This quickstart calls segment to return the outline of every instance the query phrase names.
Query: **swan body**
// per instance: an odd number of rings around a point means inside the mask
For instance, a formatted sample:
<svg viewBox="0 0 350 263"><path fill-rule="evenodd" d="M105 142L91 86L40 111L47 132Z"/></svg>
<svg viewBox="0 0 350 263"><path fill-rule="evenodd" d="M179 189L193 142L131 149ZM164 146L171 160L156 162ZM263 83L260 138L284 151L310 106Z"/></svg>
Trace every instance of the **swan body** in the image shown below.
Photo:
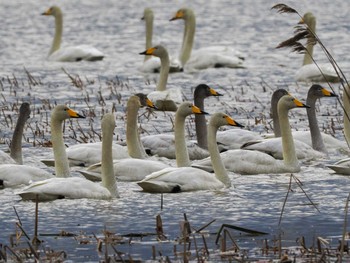
<svg viewBox="0 0 350 263"><path fill-rule="evenodd" d="M248 142L254 141L258 141L263 140L263 137L255 132L247 130L230 129L228 130L222 131L218 131L217 136L217 141L218 143L223 145L224 148L231 149L237 149L241 148L242 145Z"/></svg>
<svg viewBox="0 0 350 263"><path fill-rule="evenodd" d="M210 190L216 190L231 186L231 182L226 170L221 160L216 141L216 132L219 127L225 125L242 126L237 123L230 117L223 113L216 113L211 117L208 129L208 146L214 169L215 174L209 173L205 171L191 167L167 168L151 174L137 184L145 191L155 193L171 193L187 191Z"/></svg>
<svg viewBox="0 0 350 263"><path fill-rule="evenodd" d="M74 62L83 60L90 61L95 61L104 59L104 54L100 51L93 47L88 45L84 45L72 46L61 48L61 43L63 27L63 16L62 12L60 8L56 6L51 6L47 11L41 14L47 16L52 15L55 19L55 33L53 43L49 53L49 60L55 61L70 62Z"/></svg>
<svg viewBox="0 0 350 263"><path fill-rule="evenodd" d="M314 44L313 41L308 41L307 46L307 51L304 56L303 66L297 71L295 77L297 81L314 82L340 82L340 79L335 70L331 64L318 64L318 67L312 60ZM307 12L309 13L304 14L303 18L300 23L305 23L312 32L316 32L316 18L311 12Z"/></svg>
<svg viewBox="0 0 350 263"><path fill-rule="evenodd" d="M345 158L331 165L325 165L329 168L332 169L335 173L340 174L346 175L350 175L350 158Z"/></svg>
<svg viewBox="0 0 350 263"><path fill-rule="evenodd" d="M102 120L103 151L102 154L102 185L95 183L84 178L77 177L61 178L54 178L34 183L25 188L18 193L22 198L24 200L36 200L37 197L39 201L49 201L62 198L79 199L83 198L100 199L109 199L119 196L115 177L113 171L112 149L113 133L115 126L115 119L113 114L105 114Z"/></svg>
<svg viewBox="0 0 350 263"><path fill-rule="evenodd" d="M1 149L0 151L0 164L15 164L16 162L13 158L9 157L11 156L9 155L3 151Z"/></svg>
<svg viewBox="0 0 350 263"><path fill-rule="evenodd" d="M238 68L242 68L244 60L240 52L235 50L230 47L218 46L210 47L206 47L199 49L195 51L192 51L194 40L196 25L196 20L194 12L190 9L186 8L182 8L177 11L174 17L169 20L171 21L181 19L185 20L185 27L183 40L180 58L180 60L186 72L193 72L204 69L218 67Z"/></svg>
<svg viewBox="0 0 350 263"><path fill-rule="evenodd" d="M278 105L279 118L280 120L282 135L283 160L279 160L263 152L246 150L241 149L231 150L221 153L221 158L227 170L237 173L244 174L278 173L296 172L300 172L300 165L296 155L294 141L292 135L288 118L288 111L293 108L300 107L309 107L289 95L285 95L279 100ZM197 167L209 171L213 170L210 159L207 158L192 165L193 167Z"/></svg>
<svg viewBox="0 0 350 263"><path fill-rule="evenodd" d="M167 89L166 87L169 73L170 65L169 57L168 52L163 46L159 45L148 49L140 54L143 55L151 55L160 58L161 64L161 68L159 80L157 84L156 91L152 92L147 95L149 99L153 102L158 109L163 110L168 110L175 111L177 110L177 106L183 102L182 93L181 89L175 88ZM167 106L169 102L171 106Z"/></svg>
<svg viewBox="0 0 350 263"><path fill-rule="evenodd" d="M146 50L152 47L153 27L154 15L152 9L148 8L144 8L144 13L142 18L145 22L146 28ZM145 73L159 73L161 69L161 62L159 58L153 56L147 55L146 54L144 61L144 62L141 68L141 71ZM180 62L177 58L169 56L170 61L170 65L169 72L180 72L183 70Z"/></svg>

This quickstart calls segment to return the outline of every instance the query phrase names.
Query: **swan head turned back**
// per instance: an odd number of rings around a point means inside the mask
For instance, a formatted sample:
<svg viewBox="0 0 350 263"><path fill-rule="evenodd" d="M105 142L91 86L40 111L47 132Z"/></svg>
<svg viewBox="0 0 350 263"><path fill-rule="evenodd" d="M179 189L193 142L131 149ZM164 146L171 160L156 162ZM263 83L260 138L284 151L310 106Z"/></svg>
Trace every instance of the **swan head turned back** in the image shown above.
<svg viewBox="0 0 350 263"><path fill-rule="evenodd" d="M304 14L302 18L299 22L299 24L305 24L309 27L315 27L316 23L316 19L314 15L310 12L308 12Z"/></svg>
<svg viewBox="0 0 350 263"><path fill-rule="evenodd" d="M332 92L331 92L320 85L318 84L313 84L310 88L308 92L308 98L316 99L324 97L337 97L337 95Z"/></svg>
<svg viewBox="0 0 350 263"><path fill-rule="evenodd" d="M239 127L243 128L244 126L235 121L235 120L226 114L221 112L216 112L218 113L213 114L211 118L210 119L209 125L213 126L216 128L227 125Z"/></svg>
<svg viewBox="0 0 350 263"><path fill-rule="evenodd" d="M146 50L146 51L139 53L141 55L153 55L153 56L161 58L162 57L169 57L168 52L165 47L161 46L163 45L158 45L156 46L155 46Z"/></svg>
<svg viewBox="0 0 350 263"><path fill-rule="evenodd" d="M184 102L179 106L177 111L177 115L187 116L193 114L209 114L203 111L198 107L194 105L190 102L186 101L187 102Z"/></svg>
<svg viewBox="0 0 350 263"><path fill-rule="evenodd" d="M54 16L62 15L62 13L61 9L57 6L53 6L51 7L46 11L41 14L47 16L51 15Z"/></svg>
<svg viewBox="0 0 350 263"><path fill-rule="evenodd" d="M69 108L68 106L64 105L58 105L53 109L52 114L51 120L63 121L70 118L86 118L75 111Z"/></svg>
<svg viewBox="0 0 350 263"><path fill-rule="evenodd" d="M143 17L140 19L143 20L148 21L153 20L154 16L153 12L151 8L145 8L144 11Z"/></svg>

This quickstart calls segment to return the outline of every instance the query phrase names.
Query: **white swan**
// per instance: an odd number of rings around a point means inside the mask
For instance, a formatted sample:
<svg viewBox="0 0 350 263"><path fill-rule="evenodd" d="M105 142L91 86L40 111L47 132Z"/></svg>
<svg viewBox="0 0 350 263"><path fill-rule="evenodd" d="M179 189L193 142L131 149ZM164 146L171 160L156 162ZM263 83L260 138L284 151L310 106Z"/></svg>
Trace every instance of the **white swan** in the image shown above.
<svg viewBox="0 0 350 263"><path fill-rule="evenodd" d="M315 106L317 99L325 97L335 97L336 95L316 83L309 88L306 103L311 108L307 108L307 112L310 129L309 131L294 131L292 132L295 145L296 145L296 152L298 159L316 159L324 157L328 150L334 152L347 152L344 143L329 135L321 132L318 125ZM281 89L275 91L272 97L271 104L271 110L275 134L276 138L263 140L260 142L253 142L243 146L242 148L250 150L259 150L270 154L276 158L283 158L282 142L280 136L280 128L277 110L277 103L280 97L288 92L285 90Z"/></svg>
<svg viewBox="0 0 350 263"><path fill-rule="evenodd" d="M140 54L143 55L151 55L160 58L161 64L161 69L159 79L157 84L156 91L152 92L147 95L148 97L155 105L159 110L170 111L176 111L179 104L183 102L182 93L181 89L175 88L167 89L167 84L170 66L170 62L168 52L163 46L159 45L148 49Z"/></svg>
<svg viewBox="0 0 350 263"><path fill-rule="evenodd" d="M90 181L84 178L77 177L61 178L54 178L34 183L25 188L18 193L22 198L24 200L31 200L35 201L37 197L39 201L49 201L61 198L79 199L83 198L100 199L108 199L116 197L119 197L116 181L113 171L112 149L113 133L115 126L115 118L113 114L105 114L101 122L102 128L103 145L102 158L102 185ZM64 147L61 153L65 155ZM66 159L67 168L68 164Z"/></svg>
<svg viewBox="0 0 350 263"><path fill-rule="evenodd" d="M9 155L4 152L0 150L0 164L23 164L22 147L22 138L23 134L24 126L27 120L30 116L30 107L29 103L25 102L23 102L20 107L19 112L18 118L16 124L15 129L13 133L10 148L10 155Z"/></svg>
<svg viewBox="0 0 350 263"><path fill-rule="evenodd" d="M314 63L312 59L313 55L313 51L314 45L313 41L308 41L307 46L307 51L304 55L303 65L296 73L295 77L297 81L314 82L340 82L340 79L332 65L330 63L326 64L318 64L319 68ZM310 12L304 14L303 18L299 23L305 23L312 32L316 32L316 19L314 15ZM320 71L320 69L323 73L323 76Z"/></svg>
<svg viewBox="0 0 350 263"><path fill-rule="evenodd" d="M53 41L51 48L49 52L49 60L56 61L69 62L82 61L80 60L93 61L101 60L104 58L104 54L102 52L91 46L85 45L72 46L61 48L61 43L63 27L63 16L62 12L60 8L56 6L51 6L47 11L41 14L47 16L52 15L55 19L55 33Z"/></svg>
<svg viewBox="0 0 350 263"><path fill-rule="evenodd" d="M180 60L186 72L193 72L204 69L208 68L219 67L238 68L242 68L244 59L242 57L241 53L228 46L216 46L206 47L193 51L192 50L192 46L193 46L196 27L196 20L194 12L188 8L182 8L177 11L174 17L169 20L171 21L181 19L185 20L185 26L183 39L180 57Z"/></svg>
<svg viewBox="0 0 350 263"><path fill-rule="evenodd" d="M151 8L144 8L144 13L142 18L145 22L146 28L146 50L152 47L153 26L154 16L153 12ZM161 63L159 58L154 56L146 55L144 61L144 62L141 68L141 71L147 73L159 73L161 69ZM179 72L183 71L180 61L176 58L169 56L170 61L170 65L169 72Z"/></svg>
<svg viewBox="0 0 350 263"><path fill-rule="evenodd" d="M176 159L175 148L175 140L174 135L170 134L159 134L155 135L142 136L141 140L143 145L147 152L151 155L156 155L167 158L172 159ZM190 160L195 160L202 159L209 156L206 145L207 145L207 138L203 138L207 136L206 120L204 116L200 114L196 114L195 119L197 142L193 141L186 141L188 151ZM194 93L194 104L199 108L204 111L204 99L209 96L222 96L217 91L205 84L200 84L196 86Z"/></svg>
<svg viewBox="0 0 350 263"><path fill-rule="evenodd" d="M56 169L56 177L67 177L70 173L65 154L62 130L62 123L65 119L72 118L82 118L82 116L70 109L64 105L59 105L52 111L51 122L51 138L56 161L57 164ZM52 178L54 176L46 171L39 168L26 165L10 164L0 165L0 179L5 187L11 187L20 185L25 184L27 185L32 182L36 181L40 181L48 178Z"/></svg>
<svg viewBox="0 0 350 263"><path fill-rule="evenodd" d="M155 160L145 159L147 156L139 140L138 125L137 126L138 111L141 106L147 104L151 107L154 107L151 101L148 100L147 97L142 94L137 94L129 98L127 105L127 116L126 139L127 147L129 154L132 158L128 158L117 160L113 160L114 172L114 176L116 176L119 181L138 181L143 179L147 175L153 172L169 167L167 164ZM85 170L79 171L86 179L94 181L101 181L101 163L97 163L90 166Z"/></svg>
<svg viewBox="0 0 350 263"><path fill-rule="evenodd" d="M223 161L227 170L237 173L244 174L278 173L296 172L300 172L300 166L296 155L295 148L288 117L288 110L298 107L309 107L289 95L285 95L278 101L278 109L282 135L283 156L283 160L278 160L268 154L262 152L239 149L237 150L231 150L221 153L221 158ZM210 159L206 158L191 165L208 171L213 171Z"/></svg>
<svg viewBox="0 0 350 263"><path fill-rule="evenodd" d="M190 167L171 168L167 168L158 172L151 174L137 184L145 191L155 193L173 193L186 191L209 190L216 190L231 186L231 181L220 158L220 154L217 146L216 135L217 130L220 126L229 125L241 127L242 126L227 115L223 113L215 113L210 119L208 127L208 149L209 147L211 161L214 169L214 174L198 169Z"/></svg>

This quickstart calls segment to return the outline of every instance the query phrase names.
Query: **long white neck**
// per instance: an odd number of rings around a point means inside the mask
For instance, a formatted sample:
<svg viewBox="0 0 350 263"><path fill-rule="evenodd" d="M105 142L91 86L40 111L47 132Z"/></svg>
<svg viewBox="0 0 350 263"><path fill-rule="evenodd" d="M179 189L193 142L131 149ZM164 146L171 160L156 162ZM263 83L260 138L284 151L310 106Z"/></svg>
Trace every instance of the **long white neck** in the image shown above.
<svg viewBox="0 0 350 263"><path fill-rule="evenodd" d="M185 132L185 116L183 116L179 110L176 112L175 121L175 132L174 130L175 136L175 151L177 166L180 167L186 167L190 166L190 162L189 155L186 143Z"/></svg>
<svg viewBox="0 0 350 263"><path fill-rule="evenodd" d="M161 67L159 80L156 89L158 91L165 91L166 89L167 82L169 73L170 66L170 62L169 57L166 53L166 55L160 57L161 63Z"/></svg>
<svg viewBox="0 0 350 263"><path fill-rule="evenodd" d="M343 118L344 126L344 135L348 145L350 145L350 119L349 121L350 115L350 87L346 85L345 86L343 93L343 98L344 114Z"/></svg>
<svg viewBox="0 0 350 263"><path fill-rule="evenodd" d="M54 115L51 118L51 139L53 147L54 158L55 162L55 167L56 177L70 177L70 170L67 156L63 138L62 126L63 122L63 121L58 120Z"/></svg>
<svg viewBox="0 0 350 263"><path fill-rule="evenodd" d="M278 112L281 130L282 141L283 153L283 160L285 165L295 167L293 166L298 166L299 164L296 154L294 142L290 126L288 115L288 109L279 104L278 107Z"/></svg>
<svg viewBox="0 0 350 263"><path fill-rule="evenodd" d="M326 153L327 153L326 147L325 147L321 133L318 124L315 107L316 102L317 98L308 96L307 99L306 104L310 106L310 108L307 108L307 112L310 129L310 133L312 141L312 145L313 149Z"/></svg>
<svg viewBox="0 0 350 263"><path fill-rule="evenodd" d="M152 47L152 43L153 29L153 17L145 17L146 33L146 45L145 50L147 50ZM151 58L151 55L147 55L144 57L144 61L145 61Z"/></svg>
<svg viewBox="0 0 350 263"><path fill-rule="evenodd" d="M313 54L313 50L314 46L312 43L314 41L307 41L309 42L306 47L307 50L304 55L303 65L312 64L313 62L312 58ZM308 21L308 26L310 30L314 33L315 33L316 27L316 20L313 18Z"/></svg>
<svg viewBox="0 0 350 263"><path fill-rule="evenodd" d="M137 121L138 118L139 102L135 100L132 98L130 98L127 105L127 118L126 137L127 147L129 155L133 158L143 159L147 156L146 155L145 151L141 147L141 143L139 137Z"/></svg>
<svg viewBox="0 0 350 263"><path fill-rule="evenodd" d="M63 16L61 12L57 12L55 16L55 33L51 48L49 54L50 55L56 51L60 49L61 39L62 39L63 21Z"/></svg>
<svg viewBox="0 0 350 263"><path fill-rule="evenodd" d="M199 146L200 147L204 149L208 149L207 132L207 128L206 119L204 114L196 114L195 117L195 122L196 132L197 142ZM204 110L204 98L201 96L196 97L195 95L194 100L194 104L199 108L202 110Z"/></svg>
<svg viewBox="0 0 350 263"><path fill-rule="evenodd" d="M187 19L186 17L185 24L185 28L183 40L181 53L180 58L182 65L185 65L188 60L190 59L191 53L193 46L195 33L196 21L194 13L190 10Z"/></svg>
<svg viewBox="0 0 350 263"><path fill-rule="evenodd" d="M230 187L231 186L231 182L228 176L227 172L223 163L221 159L219 151L217 145L216 136L217 132L217 128L209 123L208 128L208 149L209 151L212 164L216 178L222 182L226 187Z"/></svg>
<svg viewBox="0 0 350 263"><path fill-rule="evenodd" d="M117 186L116 178L114 174L113 167L112 147L113 141L113 133L114 127L111 125L103 130L102 145L102 154L101 167L102 175L101 173L102 181L102 186L103 186L108 189L111 194L112 197L119 197ZM111 128L108 127L113 127Z"/></svg>

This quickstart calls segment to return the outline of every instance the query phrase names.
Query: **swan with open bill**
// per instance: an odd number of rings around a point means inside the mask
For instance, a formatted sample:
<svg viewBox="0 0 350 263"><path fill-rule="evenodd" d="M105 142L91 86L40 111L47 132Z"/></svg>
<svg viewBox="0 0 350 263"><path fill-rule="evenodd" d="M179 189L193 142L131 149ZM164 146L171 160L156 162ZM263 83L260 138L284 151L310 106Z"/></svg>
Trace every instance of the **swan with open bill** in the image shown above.
<svg viewBox="0 0 350 263"><path fill-rule="evenodd" d="M152 47L153 28L154 14L151 8L146 8L145 7L143 16L141 19L145 21L146 31L146 50ZM147 73L159 73L161 69L161 63L159 58L154 56L146 55L144 58L144 62L140 69L142 72ZM169 56L170 62L170 66L169 71L170 73L175 72L179 72L183 71L181 64L178 58Z"/></svg>
<svg viewBox="0 0 350 263"><path fill-rule="evenodd" d="M229 46L215 46L203 47L197 50L192 50L194 39L196 27L196 19L193 10L186 8L180 8L176 13L170 20L171 21L182 19L185 21L184 33L181 51L180 56L180 60L185 72L194 72L205 69L210 68L220 67L237 68L242 68L244 67L243 63L244 59L241 53Z"/></svg>
<svg viewBox="0 0 350 263"><path fill-rule="evenodd" d="M104 115L101 123L102 129L102 149L103 147L102 156L102 184L95 183L84 178L79 177L59 178L54 178L34 183L28 186L16 194L19 194L23 200L40 201L50 201L63 198L76 199L88 198L93 199L109 199L119 197L116 180L113 170L112 148L113 134L115 127L115 118L113 114L109 113ZM65 155L64 149L60 152ZM67 167L68 163L66 159Z"/></svg>
<svg viewBox="0 0 350 263"><path fill-rule="evenodd" d="M182 94L182 90L178 88L167 88L168 76L169 75L170 63L168 52L166 48L161 45L157 45L146 50L139 55L149 55L154 56L160 58L161 64L161 68L158 82L156 87L156 91L152 92L147 95L150 100L152 101L159 110L168 111L177 111L177 106L183 102Z"/></svg>
<svg viewBox="0 0 350 263"><path fill-rule="evenodd" d="M312 82L340 82L341 79L331 64L332 63L318 63L317 62L318 66L314 63L313 58L314 42L312 39L308 39L308 42L306 48L307 50L304 55L303 64L301 68L297 71L295 77L297 81ZM300 24L306 24L308 28L311 32L316 33L316 17L310 12L306 12L299 23Z"/></svg>
<svg viewBox="0 0 350 263"><path fill-rule="evenodd" d="M55 61L68 62L73 62L85 60L86 61L95 61L102 60L105 55L100 51L94 47L87 45L70 46L66 47L61 47L61 43L63 28L63 15L61 9L57 6L52 6L46 11L41 15L50 16L54 16L55 20L55 32L53 42L51 48L49 52L49 60Z"/></svg>
<svg viewBox="0 0 350 263"><path fill-rule="evenodd" d="M241 127L243 126L236 122L230 117L223 113L215 113L210 119L208 127L208 147L212 164L214 170L214 174L196 168L188 167L168 168L151 174L137 184L145 191L153 193L172 193L188 191L209 190L216 190L231 186L231 181L225 168L221 160L216 140L216 133L219 127L226 125Z"/></svg>
<svg viewBox="0 0 350 263"><path fill-rule="evenodd" d="M73 110L64 105L57 105L53 110L51 116L51 142L52 140L54 154L57 165L55 168L56 173L56 177L66 177L70 176L70 172L66 156L64 149L64 145L62 129L62 125L63 121L69 118L84 118ZM33 182L55 177L52 174L45 170L33 166L14 164L5 164L0 166L0 177L5 187L22 185L23 184L27 185Z"/></svg>
<svg viewBox="0 0 350 263"><path fill-rule="evenodd" d="M252 174L275 173L291 173L300 171L300 165L296 155L294 142L288 117L289 110L296 108L305 108L309 107L290 95L285 95L278 101L278 110L282 135L283 160L279 160L268 154L258 151L254 151L241 149L231 150L221 153L221 158L227 170L233 172L241 174ZM210 158L205 159L192 164L192 166L203 169L207 171L213 171L213 167Z"/></svg>

